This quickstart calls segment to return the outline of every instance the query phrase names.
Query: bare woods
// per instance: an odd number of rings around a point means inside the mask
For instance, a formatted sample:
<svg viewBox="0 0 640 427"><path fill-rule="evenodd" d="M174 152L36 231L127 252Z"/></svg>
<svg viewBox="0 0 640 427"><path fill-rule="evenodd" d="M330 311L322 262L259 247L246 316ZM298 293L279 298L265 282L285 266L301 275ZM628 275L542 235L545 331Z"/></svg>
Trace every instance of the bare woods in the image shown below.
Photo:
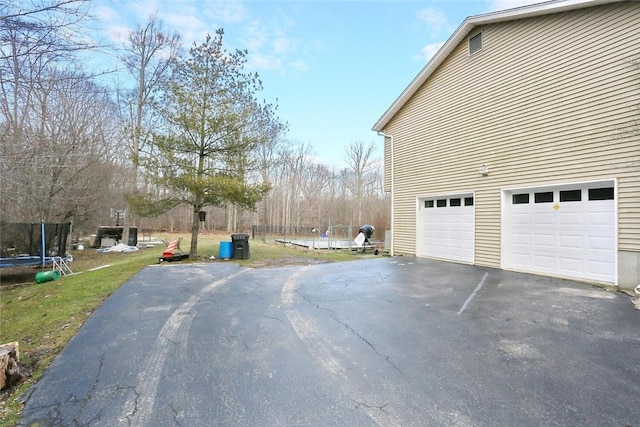
<svg viewBox="0 0 640 427"><path fill-rule="evenodd" d="M186 49L178 32L167 28L154 16L134 27L120 43L92 39L95 19L91 2L84 0L38 0L26 2L0 1L0 223L73 222L74 235L94 233L97 225L133 224L142 229L165 229L171 231L249 231L254 224L275 228L325 228L335 224L352 225L355 230L364 223L371 223L380 231L388 227L389 197L384 191L380 147L360 141L338 141L344 148L342 165L326 165L309 144L287 139L287 124L277 116L277 105L260 101L262 82L258 74L246 68L249 51L225 49L222 29ZM200 211L207 212L206 221L199 223ZM116 212L125 212L124 218L117 218Z"/></svg>

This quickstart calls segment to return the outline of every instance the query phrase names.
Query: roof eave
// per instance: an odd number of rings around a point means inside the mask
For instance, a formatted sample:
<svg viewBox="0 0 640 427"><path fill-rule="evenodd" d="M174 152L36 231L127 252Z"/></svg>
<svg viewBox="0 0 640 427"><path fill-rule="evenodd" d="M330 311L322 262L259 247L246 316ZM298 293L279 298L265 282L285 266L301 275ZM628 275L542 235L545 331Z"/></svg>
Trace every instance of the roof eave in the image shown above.
<svg viewBox="0 0 640 427"><path fill-rule="evenodd" d="M374 125L371 130L381 132L387 124L458 45L475 27L483 25L556 13L605 4L618 2L627 0L552 0L546 2L510 9L467 17L458 28L436 53Z"/></svg>

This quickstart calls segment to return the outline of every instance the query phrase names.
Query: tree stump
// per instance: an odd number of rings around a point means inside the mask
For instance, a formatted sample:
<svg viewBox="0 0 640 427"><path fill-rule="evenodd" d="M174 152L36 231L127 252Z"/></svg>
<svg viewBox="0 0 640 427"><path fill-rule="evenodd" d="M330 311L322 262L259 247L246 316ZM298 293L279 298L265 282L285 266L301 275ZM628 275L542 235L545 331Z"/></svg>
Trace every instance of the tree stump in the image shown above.
<svg viewBox="0 0 640 427"><path fill-rule="evenodd" d="M19 354L19 346L18 342L13 342L11 343L0 345L0 390L10 387L16 384L20 381Z"/></svg>

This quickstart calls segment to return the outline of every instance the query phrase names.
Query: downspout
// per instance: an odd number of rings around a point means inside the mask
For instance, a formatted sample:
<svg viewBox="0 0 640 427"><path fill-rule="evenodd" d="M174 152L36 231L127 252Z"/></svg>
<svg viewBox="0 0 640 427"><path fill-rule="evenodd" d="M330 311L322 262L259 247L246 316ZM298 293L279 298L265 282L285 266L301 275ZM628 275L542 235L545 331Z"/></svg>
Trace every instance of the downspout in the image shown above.
<svg viewBox="0 0 640 427"><path fill-rule="evenodd" d="M394 256L394 192L394 151L393 136L387 134L383 131L378 131L377 134L386 138L388 137L390 140L390 147L391 181L391 209L390 216L391 214L390 223L391 228L390 247L390 256Z"/></svg>

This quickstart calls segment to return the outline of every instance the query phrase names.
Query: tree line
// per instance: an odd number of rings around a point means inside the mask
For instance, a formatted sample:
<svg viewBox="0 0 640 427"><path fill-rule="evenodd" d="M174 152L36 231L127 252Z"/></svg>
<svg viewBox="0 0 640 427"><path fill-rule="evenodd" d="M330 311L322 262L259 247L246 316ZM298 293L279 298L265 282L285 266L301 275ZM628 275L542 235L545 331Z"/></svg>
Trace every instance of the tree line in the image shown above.
<svg viewBox="0 0 640 427"><path fill-rule="evenodd" d="M72 222L75 235L93 233L98 225L132 224L141 229L192 231L192 255L197 256L197 236L201 230L248 231L254 224L276 227L326 227L339 224L352 225L356 229L366 221L381 231L388 227L388 199L383 190L380 158L375 158L375 145L357 141L345 141L345 168L335 169L319 162L309 145L287 139L287 124L277 116L277 105L258 100L262 85L259 74L246 70L248 50L226 50L222 28L186 49L178 32L167 31L155 16L129 32L127 40L115 50L114 81L133 82L120 86L105 83L104 75L83 67L81 59L106 47L87 41L87 24L91 22L89 0L42 0L25 4L0 0L0 223L31 222ZM113 218L113 211L127 212L124 218ZM207 212L207 220L202 223L202 212Z"/></svg>

